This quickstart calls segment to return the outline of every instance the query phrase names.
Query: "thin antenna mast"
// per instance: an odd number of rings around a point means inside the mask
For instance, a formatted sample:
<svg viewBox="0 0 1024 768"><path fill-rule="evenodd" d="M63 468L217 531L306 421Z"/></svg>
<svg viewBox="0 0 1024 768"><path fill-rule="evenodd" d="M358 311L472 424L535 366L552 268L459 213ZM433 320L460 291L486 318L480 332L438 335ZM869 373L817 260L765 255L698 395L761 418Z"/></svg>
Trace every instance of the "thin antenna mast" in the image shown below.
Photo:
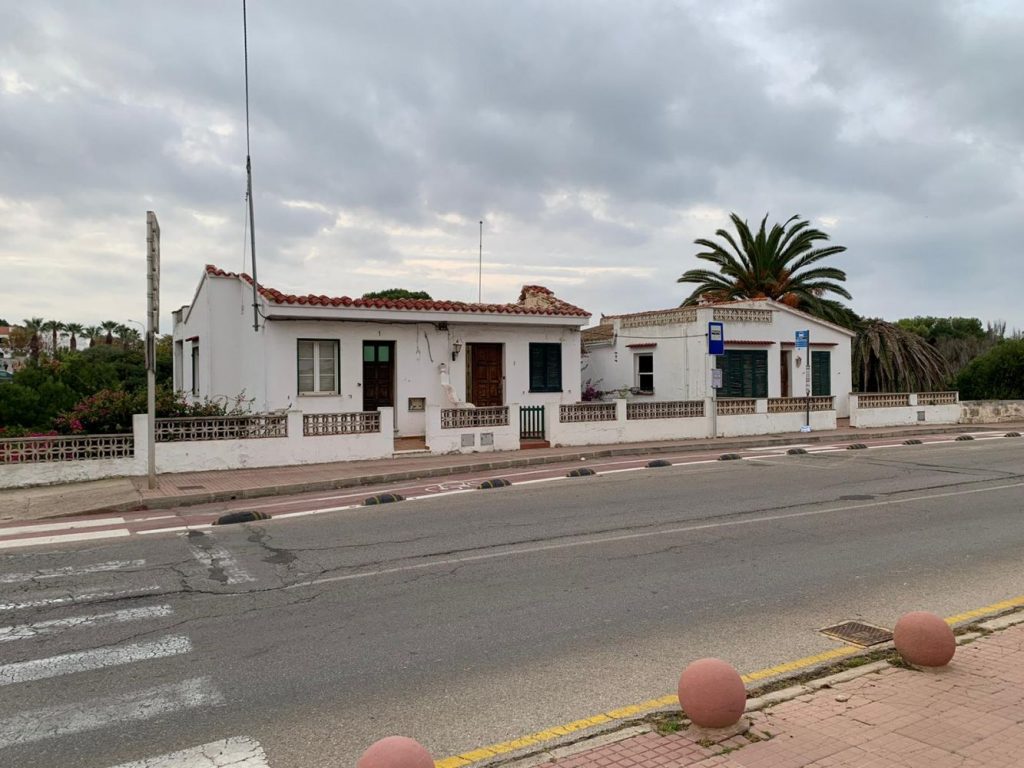
<svg viewBox="0 0 1024 768"><path fill-rule="evenodd" d="M247 46L247 25L246 0L243 0L243 33L244 49L245 83L246 133L246 143L247 153L246 158L247 194L252 265L253 295L254 331L259 332L259 309L258 298L254 214L252 187L250 134L249 99L248 57Z"/></svg>
<svg viewBox="0 0 1024 768"><path fill-rule="evenodd" d="M478 303L482 303L482 244L483 222L481 219L479 222L479 254L478 277Z"/></svg>

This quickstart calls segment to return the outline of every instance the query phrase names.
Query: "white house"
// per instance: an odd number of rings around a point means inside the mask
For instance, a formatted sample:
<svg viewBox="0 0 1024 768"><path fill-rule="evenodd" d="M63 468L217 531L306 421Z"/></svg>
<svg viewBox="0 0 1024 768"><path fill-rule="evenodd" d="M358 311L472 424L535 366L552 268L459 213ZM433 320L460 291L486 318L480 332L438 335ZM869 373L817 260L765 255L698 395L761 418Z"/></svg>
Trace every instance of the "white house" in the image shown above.
<svg viewBox="0 0 1024 768"><path fill-rule="evenodd" d="M722 369L722 384L717 397L775 398L834 395L837 417L849 416L849 394L851 390L851 341L855 333L780 303L765 299L741 301L603 317L599 326L583 330L584 356L583 380L600 390L627 392L632 400L689 401L711 396L712 368ZM725 354L711 359L708 353L708 323L714 321L724 322ZM810 352L795 347L795 332L809 330ZM811 373L809 393L807 389L807 371Z"/></svg>
<svg viewBox="0 0 1024 768"><path fill-rule="evenodd" d="M320 414L393 409L397 436L424 436L428 407L527 405L570 403L580 400L581 327L589 321L590 313L557 298L549 289L525 285L516 304L482 304L442 301L372 299L288 294L261 285L258 289L260 315L258 330L254 330L252 280L248 275L232 273L207 265L191 303L173 313L174 385L194 398L232 399L244 392L256 411L291 409Z"/></svg>

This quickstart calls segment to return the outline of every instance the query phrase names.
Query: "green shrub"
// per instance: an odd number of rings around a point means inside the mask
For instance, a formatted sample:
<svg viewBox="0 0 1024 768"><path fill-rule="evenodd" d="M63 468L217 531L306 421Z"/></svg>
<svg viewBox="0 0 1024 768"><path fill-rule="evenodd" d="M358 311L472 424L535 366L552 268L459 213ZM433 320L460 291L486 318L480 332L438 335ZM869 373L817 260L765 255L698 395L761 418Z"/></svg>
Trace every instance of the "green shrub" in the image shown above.
<svg viewBox="0 0 1024 768"><path fill-rule="evenodd" d="M957 380L957 388L960 392L960 400L993 399L1024 399L1024 339L1000 341L993 349L970 362L961 372Z"/></svg>

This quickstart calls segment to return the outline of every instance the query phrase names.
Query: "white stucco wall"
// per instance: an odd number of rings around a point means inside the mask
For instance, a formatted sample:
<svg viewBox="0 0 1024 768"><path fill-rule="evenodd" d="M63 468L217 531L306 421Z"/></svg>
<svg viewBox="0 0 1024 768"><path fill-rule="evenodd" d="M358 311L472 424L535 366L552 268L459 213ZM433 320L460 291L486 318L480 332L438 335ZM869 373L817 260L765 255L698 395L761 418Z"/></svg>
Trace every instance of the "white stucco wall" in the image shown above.
<svg viewBox="0 0 1024 768"><path fill-rule="evenodd" d="M191 337L200 337L199 398L216 397L230 401L243 391L253 401L251 411L261 412L293 408L312 413L363 411L362 378L362 345L364 341L394 341L395 379L394 406L397 435L425 435L426 411L409 410L409 398L426 398L426 405L449 405L442 384L441 364L447 367L447 379L461 402L467 401L466 360L468 343L494 343L503 345L504 404L536 405L580 400L580 325L584 318L542 316L481 315L461 313L422 313L362 310L367 321L335 318L331 308L265 306L266 321L256 333L252 328L251 287L235 278L205 276L194 301L174 330L174 338L183 342L180 380L186 392L191 386ZM298 394L297 379L297 343L299 339L335 340L339 345L339 392L333 395ZM560 343L562 350L562 392L551 393L529 392L529 343ZM452 361L452 343L462 344L457 357Z"/></svg>
<svg viewBox="0 0 1024 768"><path fill-rule="evenodd" d="M393 411L383 407L380 411L381 429L379 433L303 437L303 413L294 410L288 413L288 437L235 440L220 440L156 443L156 467L158 473L165 473L281 466L390 458L393 454ZM146 450L147 426L146 415L135 415L134 426L136 441L136 459L140 460L143 474L147 465Z"/></svg>
<svg viewBox="0 0 1024 768"><path fill-rule="evenodd" d="M520 446L519 421L519 406L513 403L509 408L509 425L500 426L441 428L441 406L428 406L426 414L426 443L432 454L470 453L519 450ZM471 445L463 445L463 435L471 437ZM490 445L484 445L484 435L490 435Z"/></svg>
<svg viewBox="0 0 1024 768"><path fill-rule="evenodd" d="M622 318L613 318L615 336L612 345L594 345L585 357L582 378L584 384L589 378L598 389L606 391L635 386L634 359L637 354L654 354L654 400L691 400L710 396L713 360L707 353L707 325L715 316L715 307L696 308L696 321L687 323L653 324L626 328ZM804 396L807 356L804 351L797 353L793 344L796 330L810 330L812 351L830 351L830 393L836 397L836 411L839 418L849 415L849 393L851 389L851 334L778 304L758 301L725 305L722 310L741 309L771 310L771 323L723 320L726 349L767 350L768 374L768 397L782 397L781 368L783 351L789 350L790 396ZM764 345L736 344L745 341L772 342ZM655 348L630 346L656 343ZM801 359L801 366L795 365L798 355Z"/></svg>
<svg viewBox="0 0 1024 768"><path fill-rule="evenodd" d="M138 454L132 458L108 459L74 461L7 464L0 467L0 489L71 483L144 474L146 470L144 461L140 463Z"/></svg>
<svg viewBox="0 0 1024 768"><path fill-rule="evenodd" d="M918 424L955 424L960 421L962 412L960 403L945 405L913 405L901 407L888 407L862 408L857 405L855 393L851 397L850 426L860 428L895 426L906 426Z"/></svg>

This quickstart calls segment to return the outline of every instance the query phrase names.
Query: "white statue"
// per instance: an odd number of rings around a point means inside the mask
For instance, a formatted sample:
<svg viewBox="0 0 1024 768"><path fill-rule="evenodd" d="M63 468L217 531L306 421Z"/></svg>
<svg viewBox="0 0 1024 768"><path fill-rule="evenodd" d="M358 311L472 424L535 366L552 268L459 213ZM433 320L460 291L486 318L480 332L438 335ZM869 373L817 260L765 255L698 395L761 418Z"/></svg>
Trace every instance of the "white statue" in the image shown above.
<svg viewBox="0 0 1024 768"><path fill-rule="evenodd" d="M458 398L455 390L450 381L450 376L447 364L442 362L439 366L440 383L446 399L448 406L456 408L476 408L472 403L461 402Z"/></svg>

